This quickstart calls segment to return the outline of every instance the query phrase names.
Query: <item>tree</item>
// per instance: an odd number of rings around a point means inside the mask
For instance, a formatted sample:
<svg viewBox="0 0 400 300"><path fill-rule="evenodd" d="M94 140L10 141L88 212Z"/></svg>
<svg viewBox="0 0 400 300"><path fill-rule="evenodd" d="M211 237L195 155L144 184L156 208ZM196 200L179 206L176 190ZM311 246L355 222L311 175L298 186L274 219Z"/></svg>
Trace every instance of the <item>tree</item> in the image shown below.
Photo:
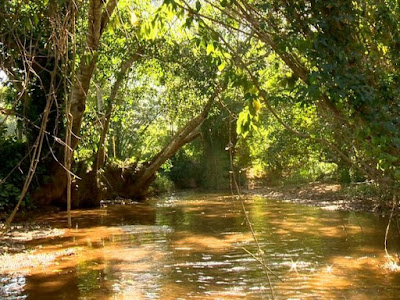
<svg viewBox="0 0 400 300"><path fill-rule="evenodd" d="M174 8L198 27L206 47L221 49L231 55L239 72L241 84L249 93L249 98L261 99L268 110L282 126L299 137L321 144L334 152L340 161L344 161L351 166L364 172L368 178L376 180L383 187L387 187L393 191L398 190L400 149L398 124L399 102L397 95L398 85L396 80L398 61L398 35L396 6L389 3L335 1L249 1L234 0L217 2L207 1L198 1L194 2L165 0L164 6ZM284 94L279 91L281 100L290 103L296 102L306 107L314 107L325 129L316 135L288 125L276 109L274 102L276 92L272 90L265 75L273 65L268 59L272 54L276 56L276 61L284 63L286 70L286 80L291 92ZM331 139L326 131L333 131L336 135Z"/></svg>
<svg viewBox="0 0 400 300"><path fill-rule="evenodd" d="M182 63L198 63L208 65L209 78L204 74L197 80L187 80L185 84L189 83L199 90L200 97L191 96L192 104L185 103L175 104L180 99L173 99L173 93L169 94L172 108L191 106L195 109L186 114L185 122L176 122L175 126L181 127L153 157L147 158L148 162L142 161L139 168L127 168L118 172L132 171L127 176L133 180L128 190L129 197L142 197L161 165L181 147L198 136L199 130L221 88L214 75L216 69L215 64L209 64L206 56L194 55L189 48L192 44L184 44L184 39L180 38L179 44L166 35L159 39L148 27L141 15L151 13L155 8L151 2L106 1L92 0L80 3L78 7L74 1L61 1L55 11L48 1L44 0L36 5L19 7L15 1L4 5L4 33L1 41L2 67L13 81L17 90L26 82L29 86L28 90L21 88L15 104L25 112L30 106L40 104L43 95L49 95L47 102L42 104L30 115L23 115L23 119L30 125L35 117L43 122L38 136L29 137L29 131L24 131L30 145L36 139L33 149L38 149L33 159L35 166L41 161L48 166L50 173L50 180L39 179L39 187L33 194L33 198L39 203L65 203L65 198L75 197L75 205L92 205L98 203L99 198L95 196L99 191L100 174L105 168L107 131L119 123L112 121L116 110L130 106L125 102L135 85L128 80L134 71L133 64L143 60L143 65L165 58L161 56L183 48L188 52L184 56L188 61ZM183 66L179 66L181 57L171 55L168 59L176 59L168 65L175 65L175 72L185 73L186 78L191 77L190 72L202 71L193 67L186 74ZM42 143L50 137L60 144L48 143L48 149L52 156L41 156ZM38 69L32 68L29 59L39 52L43 64L38 64ZM73 164L75 152L78 160L86 150L92 151L91 155L85 157L83 164ZM63 29L62 41L55 39L53 43L46 45L50 37L55 37L54 32ZM31 44L35 43L35 48L19 43L19 38L25 38L28 33L31 37ZM114 188L114 197L127 195L125 191ZM13 22L22 17L26 20L26 28ZM30 173L22 198L27 190L36 167ZM101 129L85 120L85 111ZM155 80L161 81L164 73L171 72L165 67ZM45 16L46 21L36 27L39 16ZM172 82L174 76L182 80L184 76L177 76L170 73L169 78ZM20 71L25 65L27 71L23 75ZM71 186L72 176L75 176L75 184ZM97 144L96 148L90 146L94 140ZM163 83L157 88L164 88L168 85ZM82 178L71 173L71 169ZM38 81L29 80L31 76ZM158 98L163 95L152 94ZM105 110L101 107L105 101ZM150 97L144 93L143 98ZM81 135L89 133L89 137ZM114 166L108 166L111 171ZM141 116L135 115L140 120Z"/></svg>

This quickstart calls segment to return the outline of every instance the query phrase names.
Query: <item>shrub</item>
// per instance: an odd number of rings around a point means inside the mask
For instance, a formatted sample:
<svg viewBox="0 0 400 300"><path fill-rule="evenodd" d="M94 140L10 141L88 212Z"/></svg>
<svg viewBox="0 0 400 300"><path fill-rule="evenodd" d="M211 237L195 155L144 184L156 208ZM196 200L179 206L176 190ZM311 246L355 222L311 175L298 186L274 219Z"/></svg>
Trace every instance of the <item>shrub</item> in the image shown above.
<svg viewBox="0 0 400 300"><path fill-rule="evenodd" d="M0 137L0 157L2 158L0 162L0 211L6 211L11 209L15 206L17 202L26 177L22 170L26 170L28 167L29 161L23 159L25 152L25 147L24 143L16 141L10 138ZM22 203L22 207L31 208L33 204L28 194Z"/></svg>

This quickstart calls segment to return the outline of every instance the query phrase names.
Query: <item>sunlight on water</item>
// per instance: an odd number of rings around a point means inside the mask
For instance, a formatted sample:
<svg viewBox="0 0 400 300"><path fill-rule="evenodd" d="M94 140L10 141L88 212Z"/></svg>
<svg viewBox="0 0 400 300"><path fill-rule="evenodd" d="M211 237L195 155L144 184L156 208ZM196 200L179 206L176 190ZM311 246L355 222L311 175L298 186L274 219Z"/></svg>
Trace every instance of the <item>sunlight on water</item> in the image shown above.
<svg viewBox="0 0 400 300"><path fill-rule="evenodd" d="M74 229L68 230L61 236L29 241L26 246L36 263L4 264L0 281L0 298L9 299L197 299L268 299L270 291L263 268L249 253L257 254L257 248L251 234L245 224L240 203L233 201L229 196L214 194L193 194L183 193L144 203L133 203L115 206L110 203L98 210L77 210L73 212ZM400 294L400 275L394 261L390 266L383 252L383 242L386 220L370 214L352 213L325 210L257 197L252 197L247 201L246 206L266 261L271 271L270 275L277 299L302 299L306 298L391 299ZM37 220L60 228L65 225L65 212L42 217ZM398 231L390 232L389 249L393 254L400 249ZM16 262L17 256L10 254L10 261Z"/></svg>

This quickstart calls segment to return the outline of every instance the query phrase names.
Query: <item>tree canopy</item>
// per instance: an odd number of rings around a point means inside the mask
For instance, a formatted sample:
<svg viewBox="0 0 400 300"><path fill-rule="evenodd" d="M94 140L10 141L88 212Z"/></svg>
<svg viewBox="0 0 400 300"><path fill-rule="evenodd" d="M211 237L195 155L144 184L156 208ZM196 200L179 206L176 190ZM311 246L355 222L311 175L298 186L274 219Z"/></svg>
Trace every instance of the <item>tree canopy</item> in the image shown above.
<svg viewBox="0 0 400 300"><path fill-rule="evenodd" d="M204 186L218 188L228 185L232 171L272 180L283 177L315 179L330 175L341 181L372 180L390 194L398 194L400 175L400 127L399 74L400 48L399 9L396 1L309 1L175 0L153 1L120 0L41 1L3 1L0 5L0 70L7 76L2 80L0 94L1 131L0 154L10 159L0 165L0 209L11 209L14 205L49 204L95 205L103 197L144 197L157 176L156 184L168 186L171 179L183 187ZM229 160L229 153L233 154L233 167Z"/></svg>

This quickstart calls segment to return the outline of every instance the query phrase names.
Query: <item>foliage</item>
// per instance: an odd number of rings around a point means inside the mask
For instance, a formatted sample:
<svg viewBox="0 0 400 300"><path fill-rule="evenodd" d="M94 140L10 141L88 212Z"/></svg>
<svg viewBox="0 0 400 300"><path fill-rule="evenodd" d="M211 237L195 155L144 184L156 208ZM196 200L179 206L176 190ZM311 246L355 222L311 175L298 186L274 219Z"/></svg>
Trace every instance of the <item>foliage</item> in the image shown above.
<svg viewBox="0 0 400 300"><path fill-rule="evenodd" d="M246 166L251 174L257 174L256 177L262 177L271 182L282 179L300 181L311 181L325 177L333 177L337 167L332 156L316 144L310 144L308 140L294 135L275 121L274 117L265 112L260 113L257 129L252 131L246 138L239 141L239 147L248 149L247 153L242 154L248 156L248 161ZM285 117L285 122L293 126L300 126L310 132L315 132L318 128L318 123L315 113L313 109L304 110L299 107L294 106L289 109L284 106L281 109L281 115Z"/></svg>
<svg viewBox="0 0 400 300"><path fill-rule="evenodd" d="M343 192L352 197L363 198L368 198L372 197L376 198L381 197L383 196L382 191L377 185L369 182L364 182L366 183L363 183L351 185L346 186Z"/></svg>
<svg viewBox="0 0 400 300"><path fill-rule="evenodd" d="M21 190L25 180L25 177L22 170L26 169L26 160L22 160L25 154L25 147L24 143L13 140L4 136L4 132L0 132L0 157L8 159L2 159L0 167L0 211L13 209L16 204L21 193ZM22 203L22 206L26 208L32 208L33 204L29 196L27 196Z"/></svg>
<svg viewBox="0 0 400 300"><path fill-rule="evenodd" d="M157 194L161 193L165 193L173 191L174 187L174 182L172 181L171 180L167 174L163 172L158 172L156 176L157 176L156 180L154 182L151 187L149 192L152 193L157 193Z"/></svg>
<svg viewBox="0 0 400 300"><path fill-rule="evenodd" d="M322 151L331 150L341 168L344 163L362 171L370 178L395 189L399 181L399 159L400 155L398 121L399 110L397 70L399 58L398 44L398 15L396 5L384 2L378 4L373 1L362 2L334 1L227 1L211 4L207 1L188 2L168 0L164 2L166 7L175 7L178 15L182 14L187 18L193 18L199 28L210 33L211 40L203 38L211 54L213 48L227 52L235 59L235 66L241 72L236 72L234 82L239 82L249 99L261 99L278 124L299 137L313 143L318 142ZM281 107L287 111L292 107L312 108L317 112L314 121L316 130L288 121ZM239 116L238 133L245 132L253 126L251 117L257 115L246 109ZM272 70L279 70L274 75Z"/></svg>
<svg viewBox="0 0 400 300"><path fill-rule="evenodd" d="M0 149L5 154L16 153L15 158L0 168L3 176L18 162L35 139L51 86L56 86L42 159L47 162L55 158L62 162L63 146L54 141L64 136L68 98L73 93L77 77L84 76L88 86L76 111L84 113L82 119L75 120L81 138L74 160L88 170L96 165L96 156L105 145L107 162L115 161L144 168L167 145L177 131L198 115L216 90L222 89L207 120L202 124L200 139L178 152L160 172L157 185L169 187L168 177L182 186L228 187L231 168L229 152L233 154L234 171L256 172L270 179L288 178L314 180L328 176L347 182L370 179L394 191L398 190L400 178L400 110L399 93L400 31L398 6L392 1L281 1L277 0L231 1L187 1L177 0L151 1L118 1L117 9L99 19L98 45L92 46L95 33L89 34L96 25L92 19L96 5L106 13L107 5L114 2L88 0L77 3L66 0L54 2L41 0L34 3L10 1L1 2L0 23L0 68L9 74L7 98L8 107L21 117L25 144L15 138L3 139ZM68 24L67 42L59 62L56 58L61 42L57 33L62 24ZM2 192L15 198L19 183L8 180ZM123 65L133 54L138 56L124 74L120 73ZM105 126L108 117L109 127Z"/></svg>
<svg viewBox="0 0 400 300"><path fill-rule="evenodd" d="M202 146L201 142L197 141L196 142L186 146L176 153L172 159L172 166L169 176L178 188L194 188L199 187L204 179L203 175L204 169L204 164L201 164L202 152Z"/></svg>

